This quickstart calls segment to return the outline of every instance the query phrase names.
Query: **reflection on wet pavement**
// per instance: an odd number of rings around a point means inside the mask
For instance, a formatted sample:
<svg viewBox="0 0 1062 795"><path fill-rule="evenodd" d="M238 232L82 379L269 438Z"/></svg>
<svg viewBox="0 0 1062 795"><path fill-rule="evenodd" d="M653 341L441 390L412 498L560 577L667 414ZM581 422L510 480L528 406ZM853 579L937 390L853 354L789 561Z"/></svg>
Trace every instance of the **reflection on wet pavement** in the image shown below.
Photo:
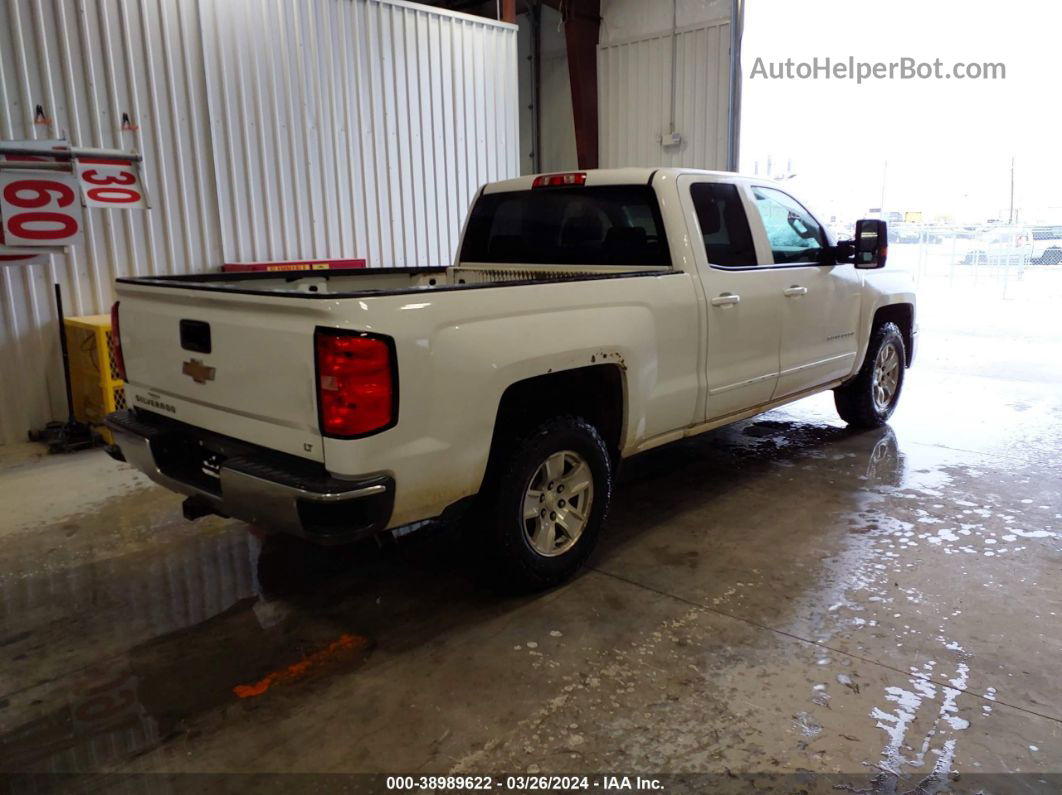
<svg viewBox="0 0 1062 795"><path fill-rule="evenodd" d="M633 459L623 473L607 536L583 577L535 598L505 599L483 587L465 566L467 538L454 528L430 527L390 544L324 550L216 518L189 524L180 519L178 499L93 455L2 468L0 489L17 522L0 533L0 772L55 773L230 771L550 772L593 771L844 774L844 787L871 792L940 791L969 774L1062 769L1062 683L1054 668L1061 650L1062 495L1056 466L1062 458L1062 381L996 379L944 366L930 343L925 368L911 371L902 405L891 427L863 434L842 427L826 395ZM86 488L101 469L111 472L106 488L76 513L50 505L40 489Z"/></svg>

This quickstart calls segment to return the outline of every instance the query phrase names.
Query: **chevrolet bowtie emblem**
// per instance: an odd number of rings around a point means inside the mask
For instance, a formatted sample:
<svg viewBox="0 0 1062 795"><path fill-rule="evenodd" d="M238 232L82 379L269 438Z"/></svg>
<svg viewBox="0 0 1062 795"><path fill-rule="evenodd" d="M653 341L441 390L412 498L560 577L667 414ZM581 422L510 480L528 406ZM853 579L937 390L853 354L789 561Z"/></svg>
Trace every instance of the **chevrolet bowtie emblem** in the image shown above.
<svg viewBox="0 0 1062 795"><path fill-rule="evenodd" d="M207 366L200 360L194 358L182 363L182 373L191 377L197 383L203 383L214 380L215 376L215 367Z"/></svg>

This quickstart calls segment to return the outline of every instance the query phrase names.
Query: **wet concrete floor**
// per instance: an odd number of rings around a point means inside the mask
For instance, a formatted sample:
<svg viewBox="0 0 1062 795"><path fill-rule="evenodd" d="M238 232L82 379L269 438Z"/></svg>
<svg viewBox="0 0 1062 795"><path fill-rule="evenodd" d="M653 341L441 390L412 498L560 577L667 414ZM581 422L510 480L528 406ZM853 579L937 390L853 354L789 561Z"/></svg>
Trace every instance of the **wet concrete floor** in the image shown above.
<svg viewBox="0 0 1062 795"><path fill-rule="evenodd" d="M259 537L244 523L214 518L185 523L177 498L97 451L50 459L28 444L0 451L0 769L16 792L42 788L30 773L76 773L91 781L105 773L147 773L145 789L158 789L181 773L712 773L689 791L746 786L755 775L790 775L772 782L782 791L842 788L862 792L1058 790L1062 768L1062 374L1058 336L984 335L925 323L923 348L891 427L866 434L845 430L827 394L635 459L623 473L607 535L587 571L565 587L531 598L501 598L466 572L461 538L432 529L390 545L323 551L284 539ZM1010 774L986 788L985 774Z"/></svg>

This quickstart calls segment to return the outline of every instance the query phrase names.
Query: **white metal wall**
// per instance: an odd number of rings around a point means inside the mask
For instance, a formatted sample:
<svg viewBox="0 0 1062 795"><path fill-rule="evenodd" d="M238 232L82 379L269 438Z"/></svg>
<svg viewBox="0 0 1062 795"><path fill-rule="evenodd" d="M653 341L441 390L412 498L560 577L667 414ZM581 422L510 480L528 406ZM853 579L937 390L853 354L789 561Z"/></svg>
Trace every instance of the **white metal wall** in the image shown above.
<svg viewBox="0 0 1062 795"><path fill-rule="evenodd" d="M86 239L69 255L51 257L49 265L0 267L0 444L23 440L28 429L66 415L51 286L61 282L68 315L108 311L114 277L131 274L177 273L214 268L228 260L365 257L371 266L432 265L449 262L469 200L481 183L518 174L516 27L392 0L5 0L0 3L0 138L53 138L65 133L75 146L136 148L144 154L144 178L153 205L149 211L86 210ZM32 123L38 103L52 120L51 127ZM128 113L138 131L121 132L122 113Z"/></svg>
<svg viewBox="0 0 1062 795"><path fill-rule="evenodd" d="M67 138L76 146L135 148L144 154L144 179L154 207L146 212L85 209L85 239L71 254L51 256L48 265L0 266L0 443L24 440L28 429L66 415L51 284L60 282L68 315L102 313L110 306L114 277L130 274L178 273L218 263L221 256L217 206L211 177L212 165L197 7L193 0L127 2L120 0L6 0L0 4L0 139ZM33 124L37 104L51 120L50 126ZM127 113L137 132L121 132L122 113Z"/></svg>
<svg viewBox="0 0 1062 795"><path fill-rule="evenodd" d="M678 31L676 37L675 128L684 140L677 146L663 148L660 136L669 132L671 85L672 36L670 31L647 37L599 46L598 54L600 162L602 167L639 166L673 166L712 169L726 169L727 156L730 55L730 21L723 20Z"/></svg>
<svg viewBox="0 0 1062 795"><path fill-rule="evenodd" d="M242 260L287 259L312 256L367 257L370 267L449 265L470 199L482 183L519 174L519 151L516 28L471 16L441 14L428 7L398 2L231 0L203 4L203 29L208 72L218 77L208 83L226 256Z"/></svg>

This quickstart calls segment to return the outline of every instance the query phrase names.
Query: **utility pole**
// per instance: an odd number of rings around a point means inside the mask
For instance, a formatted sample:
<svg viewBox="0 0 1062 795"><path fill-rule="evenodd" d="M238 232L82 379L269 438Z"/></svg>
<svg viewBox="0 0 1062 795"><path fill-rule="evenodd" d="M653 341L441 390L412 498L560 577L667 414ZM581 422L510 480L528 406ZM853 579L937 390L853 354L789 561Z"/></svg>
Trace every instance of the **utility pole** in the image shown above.
<svg viewBox="0 0 1062 795"><path fill-rule="evenodd" d="M1008 225L1013 225L1014 221L1014 199L1015 177L1015 159L1012 155L1011 161L1010 176L1010 193L1009 208Z"/></svg>
<svg viewBox="0 0 1062 795"><path fill-rule="evenodd" d="M886 159L883 166L882 181L881 194L880 209L883 217L887 217L885 214L886 184L888 163Z"/></svg>

